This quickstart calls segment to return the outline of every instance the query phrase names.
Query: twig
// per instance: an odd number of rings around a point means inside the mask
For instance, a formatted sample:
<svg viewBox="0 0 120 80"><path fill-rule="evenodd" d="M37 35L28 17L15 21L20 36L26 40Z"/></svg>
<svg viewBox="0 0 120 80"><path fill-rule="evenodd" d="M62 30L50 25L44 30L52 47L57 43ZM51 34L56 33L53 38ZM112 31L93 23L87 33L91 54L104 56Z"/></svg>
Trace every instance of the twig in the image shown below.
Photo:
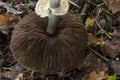
<svg viewBox="0 0 120 80"><path fill-rule="evenodd" d="M105 61L109 62L109 59L108 59L101 55L97 52L91 48L90 49L90 50L100 57L104 59Z"/></svg>
<svg viewBox="0 0 120 80"><path fill-rule="evenodd" d="M111 60L107 59L109 58L106 58L98 53L98 52L89 47L90 50L100 57L106 61L109 66L109 67L113 68L113 64L111 62Z"/></svg>
<svg viewBox="0 0 120 80"><path fill-rule="evenodd" d="M98 18L101 12L101 7L98 11L97 15L94 21L94 24L95 22Z"/></svg>
<svg viewBox="0 0 120 80"><path fill-rule="evenodd" d="M17 71L13 68L2 67L1 69L13 71Z"/></svg>
<svg viewBox="0 0 120 80"><path fill-rule="evenodd" d="M100 8L96 17L94 21L95 23L96 21L96 23L101 30L104 31L105 35L110 39L111 39L111 35L110 37L106 32L99 24L97 20L100 14L102 9Z"/></svg>
<svg viewBox="0 0 120 80"><path fill-rule="evenodd" d="M0 50L0 56L3 56L2 52Z"/></svg>
<svg viewBox="0 0 120 80"><path fill-rule="evenodd" d="M68 0L70 3L78 8L80 8L80 6L70 0Z"/></svg>
<svg viewBox="0 0 120 80"><path fill-rule="evenodd" d="M110 37L103 28L99 25L98 21L96 21L96 23L98 26L105 34L109 39L111 39L111 35Z"/></svg>
<svg viewBox="0 0 120 80"><path fill-rule="evenodd" d="M99 5L94 3L89 0L87 0L87 2L92 4L93 5L97 7L101 7L99 6L106 4L104 3L99 4Z"/></svg>
<svg viewBox="0 0 120 80"><path fill-rule="evenodd" d="M106 0L103 0L103 1L106 6L106 3L107 5Z"/></svg>
<svg viewBox="0 0 120 80"><path fill-rule="evenodd" d="M89 4L90 3L86 2L80 15L81 18L84 24L85 21L87 16L87 12L89 9Z"/></svg>

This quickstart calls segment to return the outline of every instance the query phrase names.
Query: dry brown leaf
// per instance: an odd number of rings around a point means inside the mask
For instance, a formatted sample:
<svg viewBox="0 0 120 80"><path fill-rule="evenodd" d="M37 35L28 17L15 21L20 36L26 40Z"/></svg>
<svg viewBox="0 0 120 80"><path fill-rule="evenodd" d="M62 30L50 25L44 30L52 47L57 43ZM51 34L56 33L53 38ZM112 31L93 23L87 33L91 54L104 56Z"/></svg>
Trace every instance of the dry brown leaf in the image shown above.
<svg viewBox="0 0 120 80"><path fill-rule="evenodd" d="M90 43L95 44L102 41L102 39L100 38L98 38L91 33L88 33L88 40Z"/></svg>
<svg viewBox="0 0 120 80"><path fill-rule="evenodd" d="M105 41L104 49L105 53L107 53L110 57L115 58L118 54L120 50L119 51L120 44L116 44L116 45L111 41L107 41L106 43Z"/></svg>
<svg viewBox="0 0 120 80"><path fill-rule="evenodd" d="M92 71L95 71L99 73L99 72L104 71L108 71L108 68L102 59L101 59L95 54L91 52L89 52L91 53L86 56L82 65L82 69L83 69L88 73Z"/></svg>
<svg viewBox="0 0 120 80"><path fill-rule="evenodd" d="M12 14L1 14L0 17L0 31L8 30L10 28L14 28L14 25L22 18L18 15Z"/></svg>
<svg viewBox="0 0 120 80"><path fill-rule="evenodd" d="M0 15L0 25L8 25L9 21L9 15Z"/></svg>
<svg viewBox="0 0 120 80"><path fill-rule="evenodd" d="M7 15L0 15L0 32L2 32L6 34L8 33L4 30L7 30L7 27L9 23L9 16Z"/></svg>
<svg viewBox="0 0 120 80"><path fill-rule="evenodd" d="M23 73L19 73L19 75L14 79L17 80L22 80L23 78Z"/></svg>
<svg viewBox="0 0 120 80"><path fill-rule="evenodd" d="M120 21L120 16L117 16L117 20Z"/></svg>
<svg viewBox="0 0 120 80"><path fill-rule="evenodd" d="M94 71L92 71L88 76L88 74L83 77L82 80L107 80L108 74L104 71L100 71L102 72L97 73Z"/></svg>
<svg viewBox="0 0 120 80"><path fill-rule="evenodd" d="M119 32L115 30L114 31L112 34L112 39L110 41L106 41L104 45L104 49L103 49L105 53L109 55L110 57L115 58L120 52L120 32Z"/></svg>
<svg viewBox="0 0 120 80"><path fill-rule="evenodd" d="M117 75L120 75L120 60L111 60L111 64L114 71Z"/></svg>
<svg viewBox="0 0 120 80"><path fill-rule="evenodd" d="M12 7L11 6L10 7L8 3L3 3L5 2L0 1L0 7L6 8L6 9L8 13L18 14L22 14L23 12L16 10Z"/></svg>
<svg viewBox="0 0 120 80"><path fill-rule="evenodd" d="M16 78L19 72L13 71L8 71L1 73L0 77L1 76L3 76L7 78L12 79L12 80Z"/></svg>
<svg viewBox="0 0 120 80"><path fill-rule="evenodd" d="M115 13L120 12L120 0L106 0L107 5L110 11L111 9L112 13Z"/></svg>

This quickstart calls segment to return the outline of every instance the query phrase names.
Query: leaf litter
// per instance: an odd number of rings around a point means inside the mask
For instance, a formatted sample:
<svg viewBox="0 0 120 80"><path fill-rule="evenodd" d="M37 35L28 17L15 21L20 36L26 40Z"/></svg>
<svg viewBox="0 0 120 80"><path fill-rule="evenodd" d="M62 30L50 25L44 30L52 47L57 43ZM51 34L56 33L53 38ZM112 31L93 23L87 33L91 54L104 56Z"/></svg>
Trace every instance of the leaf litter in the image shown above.
<svg viewBox="0 0 120 80"><path fill-rule="evenodd" d="M119 74L120 76L120 49L119 51L120 43L120 4L119 6L120 2L119 0L83 0L83 2L78 0L73 1L74 0L70 0L72 1L76 3L80 8L73 6L70 7L72 13L78 14L82 11L83 5L80 4L83 3L87 2L91 5L92 5L89 10L86 17L86 22L84 22L86 27L88 31L88 43L86 52L87 54L84 61L83 65L81 69L83 69L80 71L84 71L79 75L83 74L84 75L80 78L83 80L113 80L114 76L111 77L111 75L115 75L116 76L116 80L119 80L120 79ZM38 1L36 0L22 0L24 1L18 0L0 0L0 80L31 80L31 71L26 70L26 69L19 65L12 55L9 46L10 38L12 34L12 30L14 29L14 25L22 18L26 15L33 11L34 11L35 3ZM105 60L101 57L95 54L89 49L91 48L96 51L101 55L106 58L109 59L110 63L110 64ZM111 39L107 36L109 35L111 38ZM76 78L76 80L79 80L79 78ZM99 9L101 9L100 13L99 10ZM98 24L96 23L97 21L98 23Z"/></svg>

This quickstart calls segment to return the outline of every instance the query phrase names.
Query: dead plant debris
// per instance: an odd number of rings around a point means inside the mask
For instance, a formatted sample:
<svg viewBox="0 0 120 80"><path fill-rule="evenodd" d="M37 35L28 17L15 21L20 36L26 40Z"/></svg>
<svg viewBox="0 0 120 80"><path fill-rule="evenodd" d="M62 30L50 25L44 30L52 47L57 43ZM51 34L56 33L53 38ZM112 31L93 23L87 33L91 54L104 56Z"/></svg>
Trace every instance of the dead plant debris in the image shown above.
<svg viewBox="0 0 120 80"><path fill-rule="evenodd" d="M87 35L88 40L88 44L86 44L87 47L86 52L86 56L84 61L80 70L71 71L68 77L67 78L57 79L60 80L72 80L70 79L79 80L120 80L120 0L80 0L82 1L76 0L70 0L72 1L80 7L78 9L75 5L70 5L70 12L76 15L80 15L80 13L84 13L85 14L83 22L85 25L88 32L88 37ZM18 23L19 20L25 16L33 11L34 11L35 5L38 0L0 0L0 80L32 80L33 76L32 77L32 72L27 70L20 65L19 64L14 58L10 50L9 45L12 33L13 28L14 30L14 25ZM85 6L86 2L89 7L87 7L87 11L83 10ZM94 53L95 52L99 53L99 55L98 55ZM91 48L95 51L91 51L90 49ZM47 80L47 76L45 79ZM108 61L105 60L107 59ZM44 77L43 75L42 78Z"/></svg>

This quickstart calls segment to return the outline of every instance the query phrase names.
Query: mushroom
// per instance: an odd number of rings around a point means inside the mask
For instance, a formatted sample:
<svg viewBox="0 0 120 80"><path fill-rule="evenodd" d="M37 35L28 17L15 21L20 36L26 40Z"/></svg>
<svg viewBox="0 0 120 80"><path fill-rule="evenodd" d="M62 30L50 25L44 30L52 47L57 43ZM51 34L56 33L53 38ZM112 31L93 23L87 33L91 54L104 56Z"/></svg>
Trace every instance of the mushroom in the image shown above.
<svg viewBox="0 0 120 80"><path fill-rule="evenodd" d="M69 4L67 0L61 0L60 5L58 8L52 8L48 5L50 5L50 0L39 0L36 5L35 11L37 15L40 15L40 17L45 17L49 16L50 11L51 9L52 14L57 15L63 15L67 13L69 8ZM50 10L49 11L49 9L50 9Z"/></svg>
<svg viewBox="0 0 120 80"><path fill-rule="evenodd" d="M61 14L64 16L57 16L58 22L53 28L57 27L54 33L49 33L49 29L48 29L50 22L50 16L49 18L44 16L44 18L40 18L35 12L32 12L26 16L18 22L18 23L15 27L12 34L11 41L10 45L11 51L16 59L21 65L30 70L37 71L35 72L40 72L44 74L51 74L66 73L80 66L83 61L85 53L84 52L86 45L86 30L80 19L80 18L75 15L70 13L65 14ZM54 12L52 13L51 11L51 13L55 18ZM65 1L63 0L62 0L60 1Z"/></svg>

